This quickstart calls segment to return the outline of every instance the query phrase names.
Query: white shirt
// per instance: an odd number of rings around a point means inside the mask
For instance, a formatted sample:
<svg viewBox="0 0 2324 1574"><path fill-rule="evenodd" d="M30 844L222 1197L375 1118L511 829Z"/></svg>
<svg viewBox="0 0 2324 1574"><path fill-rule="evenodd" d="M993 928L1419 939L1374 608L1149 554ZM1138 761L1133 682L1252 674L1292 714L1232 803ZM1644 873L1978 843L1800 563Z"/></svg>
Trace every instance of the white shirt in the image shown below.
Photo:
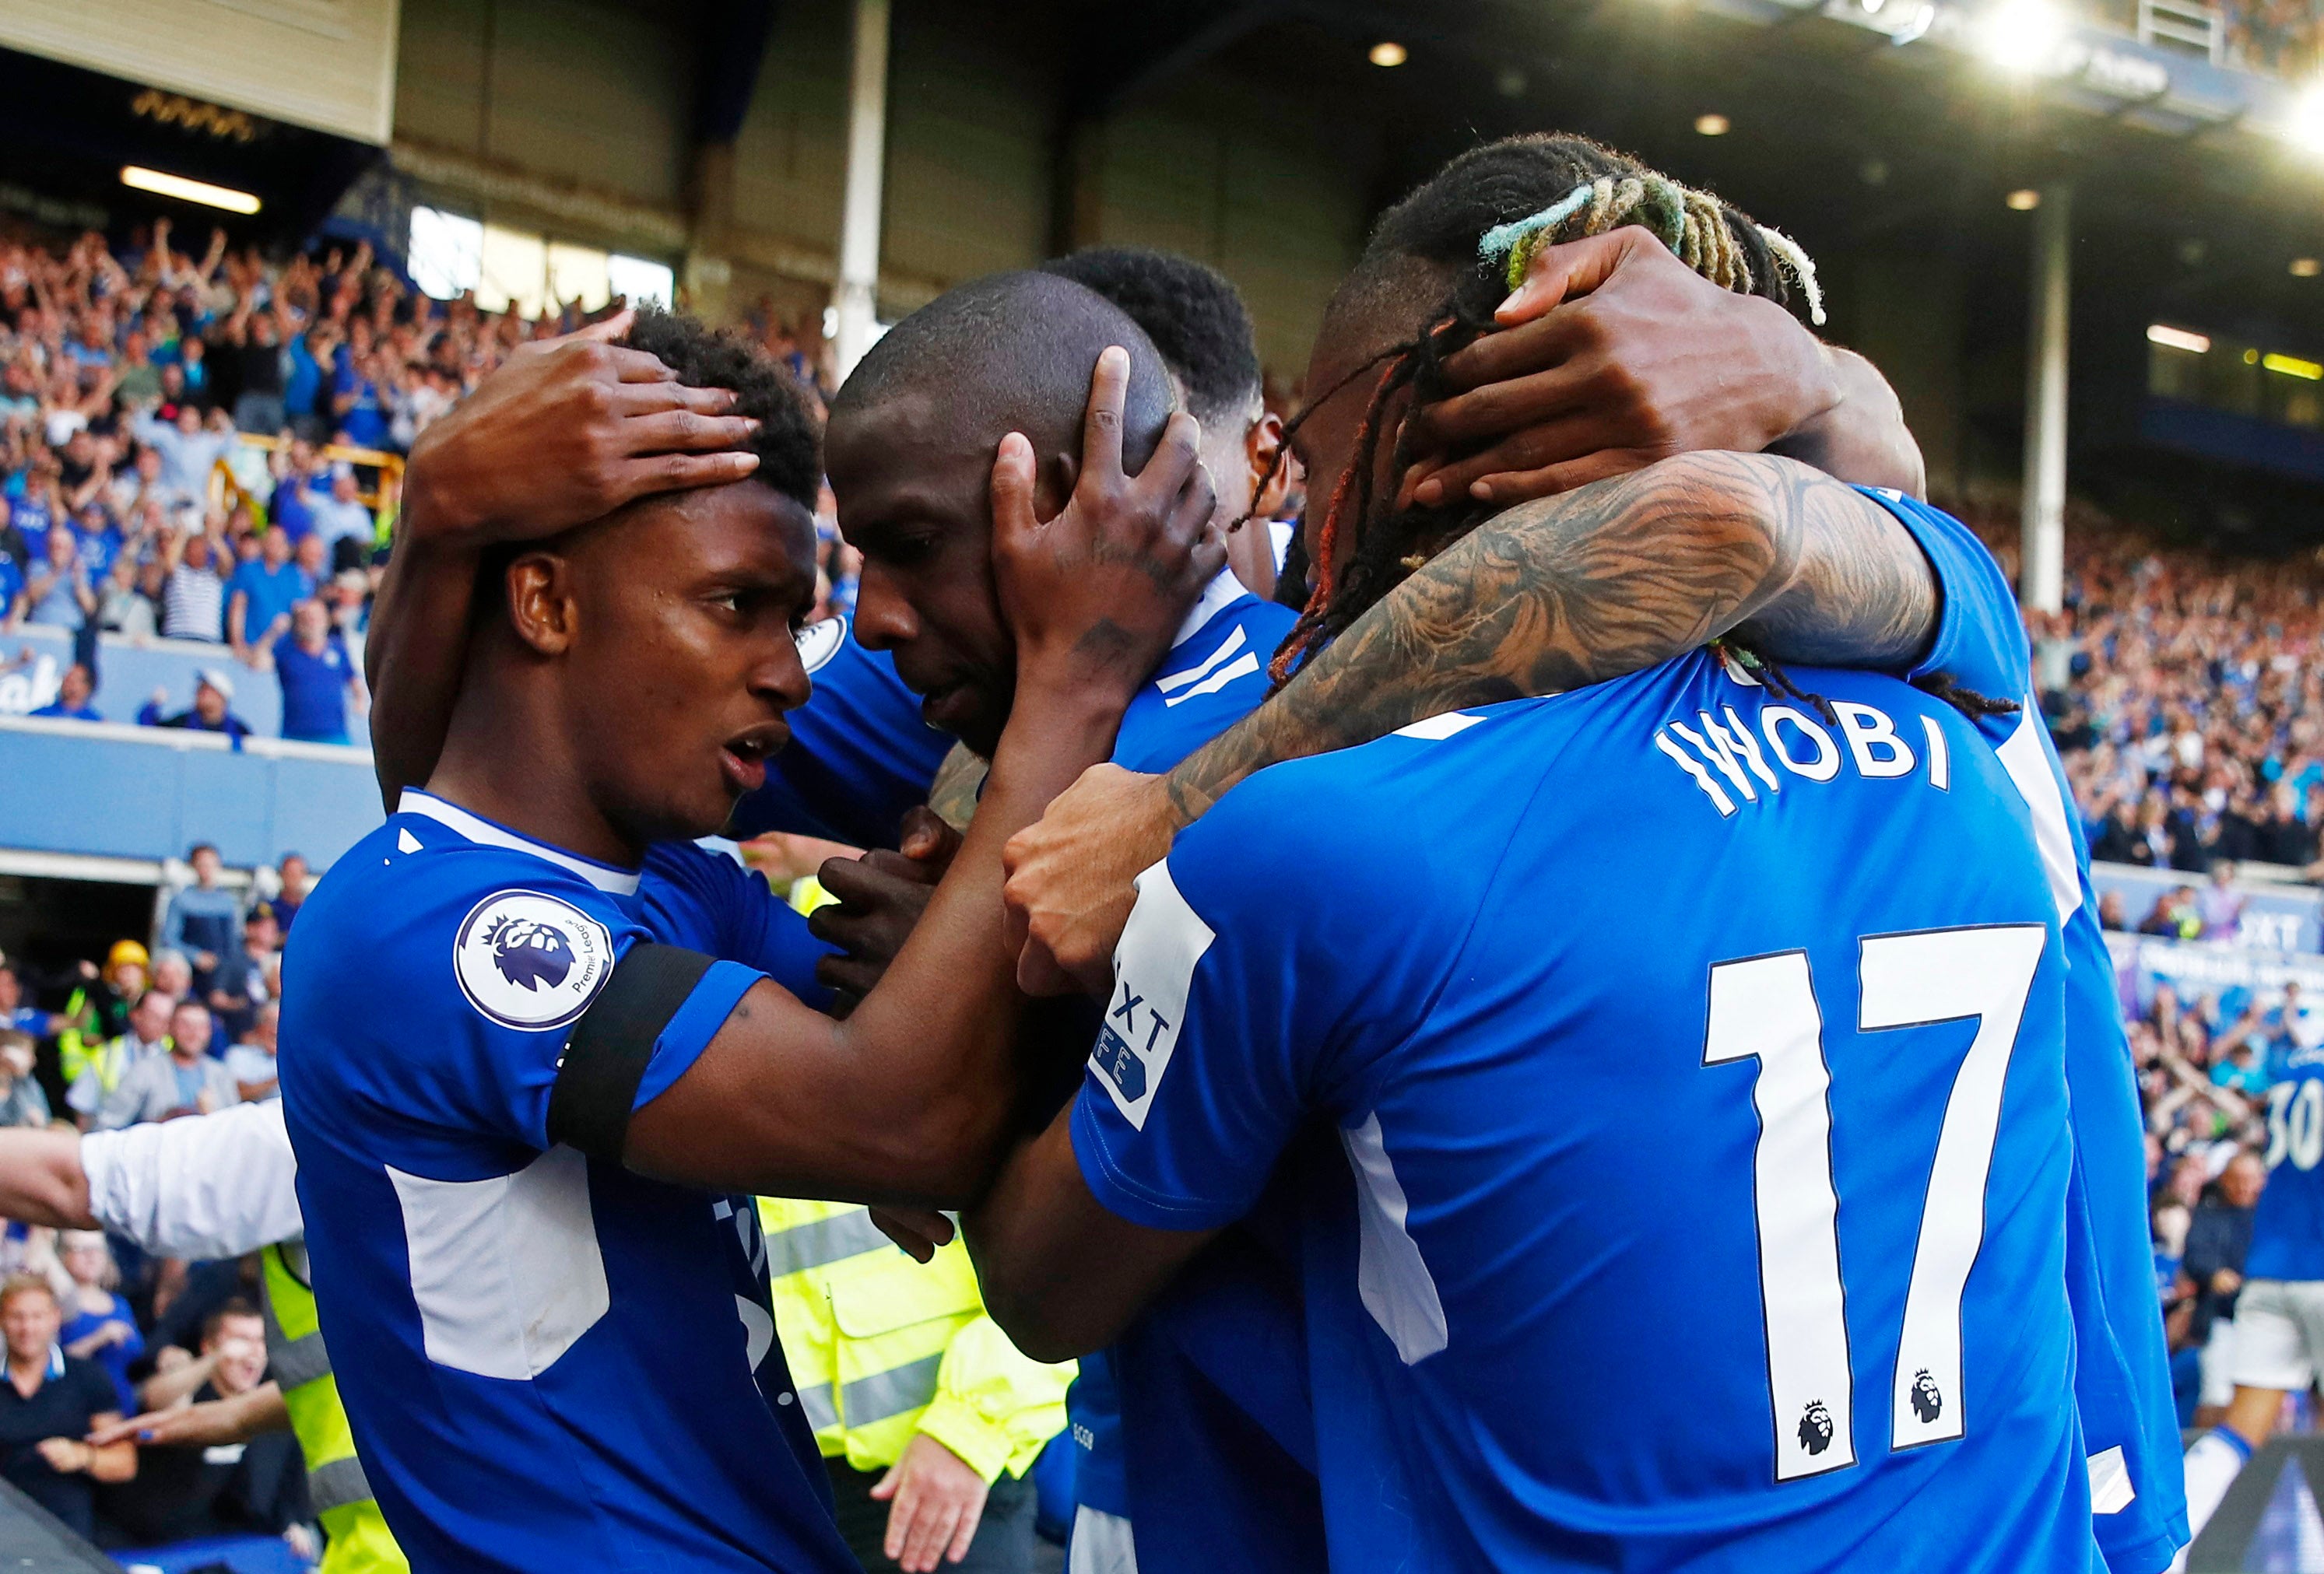
<svg viewBox="0 0 2324 1574"><path fill-rule="evenodd" d="M81 1163L88 1183L91 1213L106 1229L123 1235L152 1255L198 1260L236 1256L283 1240L304 1238L295 1186L296 1165L279 1100L230 1107L209 1114L87 1135L80 1144Z"/></svg>

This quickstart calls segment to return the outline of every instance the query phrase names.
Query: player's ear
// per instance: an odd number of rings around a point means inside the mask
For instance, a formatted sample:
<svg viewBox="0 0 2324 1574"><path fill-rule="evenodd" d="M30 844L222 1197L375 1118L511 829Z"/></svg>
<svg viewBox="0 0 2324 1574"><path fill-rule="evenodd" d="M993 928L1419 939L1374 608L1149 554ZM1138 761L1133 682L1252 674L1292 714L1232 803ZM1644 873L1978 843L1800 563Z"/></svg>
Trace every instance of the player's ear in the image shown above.
<svg viewBox="0 0 2324 1574"><path fill-rule="evenodd" d="M572 569L569 560L555 553L538 551L522 554L511 562L504 577L511 622L520 640L542 656L560 656L571 646L577 621L577 607L571 583Z"/></svg>
<svg viewBox="0 0 2324 1574"><path fill-rule="evenodd" d="M1253 513L1269 518L1279 506L1287 485L1287 477L1276 470L1284 440L1283 424L1277 414L1268 410L1248 428L1245 438L1246 457L1254 490ZM1276 473L1270 483L1269 473Z"/></svg>

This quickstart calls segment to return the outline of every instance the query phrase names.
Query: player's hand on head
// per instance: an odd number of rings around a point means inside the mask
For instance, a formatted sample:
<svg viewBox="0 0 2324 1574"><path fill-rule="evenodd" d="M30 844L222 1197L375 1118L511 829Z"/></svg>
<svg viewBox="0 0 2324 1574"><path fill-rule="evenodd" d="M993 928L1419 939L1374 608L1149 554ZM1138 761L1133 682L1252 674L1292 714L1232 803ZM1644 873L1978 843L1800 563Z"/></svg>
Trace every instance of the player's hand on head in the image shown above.
<svg viewBox="0 0 2324 1574"><path fill-rule="evenodd" d="M1113 953L1136 898L1134 879L1167 855L1178 823L1163 778L1102 764L1086 770L1074 787L1051 803L1042 820L1013 835L1004 849L1005 901L1010 941L1019 949L1019 986L1033 996L1083 992L1102 999L1111 993Z"/></svg>
<svg viewBox="0 0 2324 1574"><path fill-rule="evenodd" d="M816 878L836 902L816 908L808 917L808 928L816 938L843 948L841 954L823 957L816 966L817 980L842 996L841 1017L874 987L908 939L962 842L960 834L922 805L906 814L899 851L876 850L857 858L835 858L825 862Z"/></svg>
<svg viewBox="0 0 2324 1574"><path fill-rule="evenodd" d="M1759 452L1833 406L1841 391L1829 352L1779 305L1725 290L1689 268L1644 227L1630 226L1536 252L1526 279L1497 312L1497 328L1446 359L1443 370L1451 393L1407 417L1402 441L1418 457L1401 480L1398 502L1432 507L1485 502L1505 507L1631 472L1674 454L1710 450Z"/></svg>
<svg viewBox="0 0 2324 1574"><path fill-rule="evenodd" d="M1123 470L1122 424L1130 369L1127 351L1106 349L1095 365L1084 423L1082 459L1073 494L1051 520L1037 517L1035 460L1030 442L1016 432L1004 438L992 471L993 554L1000 603L1018 643L1020 701L1028 686L1112 687L1125 702L1166 650L1178 622L1226 559L1224 540L1212 526L1214 492L1197 455L1199 425L1183 411L1172 414L1155 452L1135 476Z"/></svg>
<svg viewBox="0 0 2324 1574"><path fill-rule="evenodd" d="M756 469L757 457L743 449L759 423L732 414L735 396L728 390L684 387L670 369L652 354L611 343L628 330L634 314L625 311L573 335L521 345L470 395L428 426L413 446L404 493L407 528L428 534L486 540L540 538L592 520L650 492L736 481Z"/></svg>

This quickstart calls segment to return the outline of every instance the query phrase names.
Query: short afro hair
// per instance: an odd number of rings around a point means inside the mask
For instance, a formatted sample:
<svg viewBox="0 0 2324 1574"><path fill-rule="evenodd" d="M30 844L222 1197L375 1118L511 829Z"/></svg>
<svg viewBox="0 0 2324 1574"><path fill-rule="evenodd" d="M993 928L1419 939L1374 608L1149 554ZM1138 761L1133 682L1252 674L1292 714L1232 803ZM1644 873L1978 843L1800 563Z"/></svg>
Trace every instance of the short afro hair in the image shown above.
<svg viewBox="0 0 2324 1574"><path fill-rule="evenodd" d="M1247 419L1263 393L1262 372L1250 317L1235 286L1216 270L1183 256L1143 248L1093 247L1041 264L1041 271L1075 281L1111 301L1143 328L1185 390L1190 412L1206 425Z"/></svg>
<svg viewBox="0 0 2324 1574"><path fill-rule="evenodd" d="M761 428L746 446L761 461L753 476L814 512L821 482L820 433L817 419L806 395L790 373L757 346L734 333L716 331L692 316L648 306L640 308L623 344L658 357L687 386L731 390L738 397L733 414L758 419Z"/></svg>

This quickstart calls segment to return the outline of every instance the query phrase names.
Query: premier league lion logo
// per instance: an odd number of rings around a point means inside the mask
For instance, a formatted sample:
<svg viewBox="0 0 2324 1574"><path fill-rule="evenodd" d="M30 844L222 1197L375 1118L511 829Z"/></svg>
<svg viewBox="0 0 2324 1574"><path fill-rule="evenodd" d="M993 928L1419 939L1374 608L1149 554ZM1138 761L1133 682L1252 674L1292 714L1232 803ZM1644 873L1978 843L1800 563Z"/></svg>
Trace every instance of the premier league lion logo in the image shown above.
<svg viewBox="0 0 2324 1574"><path fill-rule="evenodd" d="M477 903L462 923L453 947L453 962L462 991L477 1010L501 1025L525 1032L561 1027L577 1017L603 987L615 961L612 934L604 924L563 897L522 888L498 891Z"/></svg>
<svg viewBox="0 0 2324 1574"><path fill-rule="evenodd" d="M1808 1403L1799 1424L1799 1441L1811 1456L1821 1455L1831 1443L1835 1431L1832 1417L1822 1401L1818 1400Z"/></svg>
<svg viewBox="0 0 2324 1574"><path fill-rule="evenodd" d="M511 983L537 992L543 983L553 990L563 983L572 970L575 955L570 939L560 927L524 916L502 916L487 928L484 938L499 973Z"/></svg>
<svg viewBox="0 0 2324 1574"><path fill-rule="evenodd" d="M1909 1395L1910 1401L1918 1418L1924 1423L1933 1422L1942 1413L1943 1402L1941 1391L1926 1369L1918 1369Z"/></svg>

